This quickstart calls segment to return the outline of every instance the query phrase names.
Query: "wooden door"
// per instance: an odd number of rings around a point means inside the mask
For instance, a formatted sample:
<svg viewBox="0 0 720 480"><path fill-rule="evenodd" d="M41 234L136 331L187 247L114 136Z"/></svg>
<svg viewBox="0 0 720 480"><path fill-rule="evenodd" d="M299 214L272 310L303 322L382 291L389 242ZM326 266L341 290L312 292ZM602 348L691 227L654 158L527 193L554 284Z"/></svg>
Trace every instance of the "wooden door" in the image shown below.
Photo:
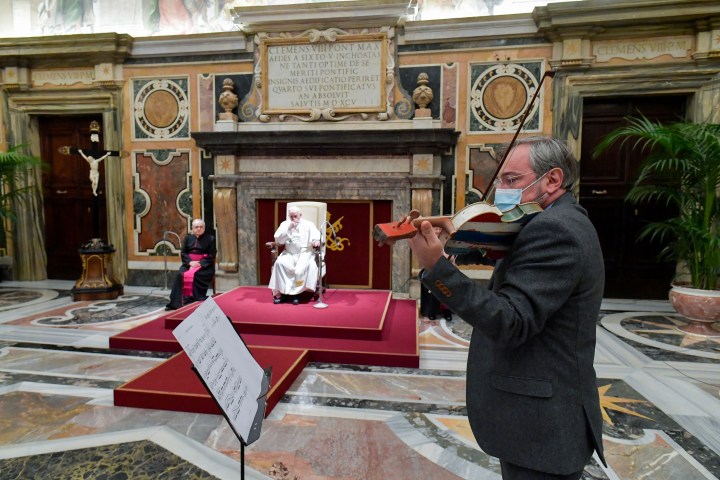
<svg viewBox="0 0 720 480"><path fill-rule="evenodd" d="M39 118L42 160L50 166L43 172L42 182L44 199L45 231L45 241L48 263L47 270L48 278L77 280L83 271L78 249L93 238L93 202L97 203L99 222L99 231L102 238L106 238L105 185L104 161L99 164L100 179L97 191L98 197L94 198L89 174L90 170L88 163L79 155L64 155L57 150L63 146L76 147L87 151L91 150L90 123L94 120L103 125L100 115L90 116L48 116ZM103 145L102 130L99 145Z"/></svg>
<svg viewBox="0 0 720 480"><path fill-rule="evenodd" d="M659 243L646 240L638 241L638 234L647 222L671 217L675 214L662 204L635 206L625 203L624 198L637 177L639 166L647 154L632 148L633 141L621 146L617 144L597 159L592 159L592 152L601 139L613 130L626 124L625 116L637 116L639 111L650 119L660 121L677 121L683 118L687 98L683 96L648 96L636 97L585 99L583 110L580 195L580 203L588 210L590 218L597 229L604 255L606 274L604 298L666 299L675 268L674 262L661 262L656 258L662 247Z"/></svg>

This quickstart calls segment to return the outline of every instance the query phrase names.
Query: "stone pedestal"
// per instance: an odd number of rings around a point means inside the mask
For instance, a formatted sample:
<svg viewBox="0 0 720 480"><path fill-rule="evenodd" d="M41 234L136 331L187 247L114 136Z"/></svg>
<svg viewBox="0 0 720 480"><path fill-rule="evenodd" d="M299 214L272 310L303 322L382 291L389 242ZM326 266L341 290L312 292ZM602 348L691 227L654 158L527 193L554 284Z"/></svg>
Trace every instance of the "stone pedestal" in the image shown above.
<svg viewBox="0 0 720 480"><path fill-rule="evenodd" d="M97 238L82 247L79 251L81 257L83 270L80 279L76 281L71 291L73 300L78 301L114 299L123 294L123 286L116 281L112 274L112 255L115 250L112 245L105 244L103 240Z"/></svg>

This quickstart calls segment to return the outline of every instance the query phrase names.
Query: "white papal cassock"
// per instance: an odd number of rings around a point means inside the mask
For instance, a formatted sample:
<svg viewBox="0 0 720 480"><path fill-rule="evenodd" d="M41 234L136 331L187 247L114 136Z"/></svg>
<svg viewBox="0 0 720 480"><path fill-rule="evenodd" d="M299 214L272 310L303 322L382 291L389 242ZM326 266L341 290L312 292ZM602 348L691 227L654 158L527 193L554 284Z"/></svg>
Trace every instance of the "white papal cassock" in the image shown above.
<svg viewBox="0 0 720 480"><path fill-rule="evenodd" d="M320 233L313 223L301 218L298 227L290 231L289 229L292 224L291 220L286 220L281 223L274 235L276 243L284 245L283 251L278 257L273 268L269 285L273 292L273 297L280 294L295 295L307 290L314 291L317 284L318 270L312 246L313 241L320 241Z"/></svg>

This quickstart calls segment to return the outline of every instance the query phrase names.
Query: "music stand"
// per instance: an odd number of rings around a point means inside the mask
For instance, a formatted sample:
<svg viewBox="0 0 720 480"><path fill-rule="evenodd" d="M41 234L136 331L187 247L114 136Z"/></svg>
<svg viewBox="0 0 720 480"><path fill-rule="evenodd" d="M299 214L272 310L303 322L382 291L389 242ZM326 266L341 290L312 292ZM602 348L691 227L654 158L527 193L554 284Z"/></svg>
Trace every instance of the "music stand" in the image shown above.
<svg viewBox="0 0 720 480"><path fill-rule="evenodd" d="M241 336L234 328L231 321L220 309L212 298L209 297L195 310L172 332L193 364L192 369L217 405L228 424L241 443L241 479L244 479L245 460L244 449L259 438L266 405L266 399L270 384L271 366L264 371L254 358Z"/></svg>
<svg viewBox="0 0 720 480"><path fill-rule="evenodd" d="M245 446L253 443L259 438L266 405L266 399L269 389L272 367L268 367L264 372L261 388L262 395L257 400L258 406L257 411L253 420L251 429L247 439L243 439L241 434L237 431L227 414L218 400L212 393L203 377L193 365L192 370L198 377L219 408L226 421L240 442L241 474L241 480L245 480Z"/></svg>

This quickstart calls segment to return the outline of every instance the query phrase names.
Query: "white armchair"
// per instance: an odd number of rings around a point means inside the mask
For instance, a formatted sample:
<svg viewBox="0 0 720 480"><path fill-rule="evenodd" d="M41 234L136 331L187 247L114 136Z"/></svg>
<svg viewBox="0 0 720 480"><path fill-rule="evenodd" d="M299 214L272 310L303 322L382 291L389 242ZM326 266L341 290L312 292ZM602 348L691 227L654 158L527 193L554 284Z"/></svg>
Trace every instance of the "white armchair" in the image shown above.
<svg viewBox="0 0 720 480"><path fill-rule="evenodd" d="M296 201L287 203L286 213L290 207L296 207L300 209L302 213L302 218L311 222L317 227L321 234L320 245L316 253L316 260L318 263L319 278L314 296L317 299L320 294L320 289L324 288L322 280L325 276L326 272L325 256L326 252L326 234L327 204L322 202L308 201ZM271 267L274 266L276 260L281 251L282 246L273 241L265 243L270 250L271 254Z"/></svg>

